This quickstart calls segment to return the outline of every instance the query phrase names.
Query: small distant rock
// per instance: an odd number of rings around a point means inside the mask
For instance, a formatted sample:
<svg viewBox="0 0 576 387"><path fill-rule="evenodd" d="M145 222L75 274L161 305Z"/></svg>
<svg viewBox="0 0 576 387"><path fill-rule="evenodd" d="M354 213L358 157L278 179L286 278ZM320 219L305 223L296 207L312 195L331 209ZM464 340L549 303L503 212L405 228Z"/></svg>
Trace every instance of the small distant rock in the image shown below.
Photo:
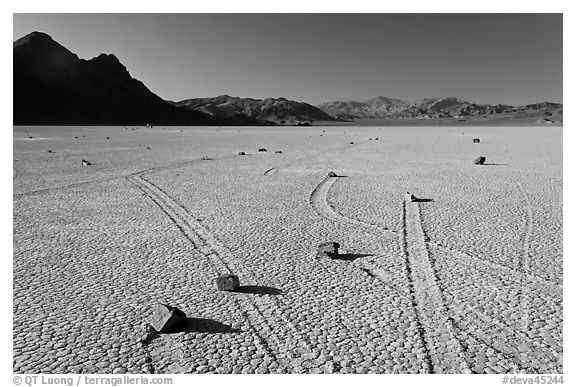
<svg viewBox="0 0 576 387"><path fill-rule="evenodd" d="M483 165L485 163L486 159L486 157L482 156L479 157L474 160L474 164L479 165Z"/></svg>
<svg viewBox="0 0 576 387"><path fill-rule="evenodd" d="M480 143L480 139L476 138L474 138L473 141L473 143Z"/></svg>
<svg viewBox="0 0 576 387"><path fill-rule="evenodd" d="M277 150L276 152L275 150L275 153L280 154L283 152L281 150Z"/></svg>
<svg viewBox="0 0 576 387"><path fill-rule="evenodd" d="M406 201L413 202L417 201L417 199L414 195L409 192L406 192L406 193L405 197Z"/></svg>
<svg viewBox="0 0 576 387"><path fill-rule="evenodd" d="M338 256L338 250L340 246L337 242L326 242L318 245L317 251L319 255L324 256L326 256L330 258L334 258Z"/></svg>
<svg viewBox="0 0 576 387"><path fill-rule="evenodd" d="M150 324L153 329L158 332L162 333L176 329L184 324L186 320L186 314L180 310L174 307L164 304L159 303L155 307L153 312L152 319Z"/></svg>
<svg viewBox="0 0 576 387"><path fill-rule="evenodd" d="M88 166L92 165L92 163L84 159L82 159L82 165Z"/></svg>
<svg viewBox="0 0 576 387"><path fill-rule="evenodd" d="M237 154L244 156L242 155L246 155L246 153L242 151Z"/></svg>
<svg viewBox="0 0 576 387"><path fill-rule="evenodd" d="M203 156L202 155L201 160L211 160L211 158L207 156Z"/></svg>
<svg viewBox="0 0 576 387"><path fill-rule="evenodd" d="M259 148L258 152L267 152L267 149L263 148Z"/></svg>
<svg viewBox="0 0 576 387"><path fill-rule="evenodd" d="M53 151L49 149L49 150L46 151L49 153L53 153Z"/></svg>
<svg viewBox="0 0 576 387"><path fill-rule="evenodd" d="M370 141L374 139L370 138L369 138Z"/></svg>
<svg viewBox="0 0 576 387"><path fill-rule="evenodd" d="M149 146L148 145L146 149L149 150L152 148Z"/></svg>
<svg viewBox="0 0 576 387"><path fill-rule="evenodd" d="M109 138L111 137L106 137L107 140L111 139Z"/></svg>
<svg viewBox="0 0 576 387"><path fill-rule="evenodd" d="M226 274L216 278L216 281L217 289L223 291L234 291L238 289L240 285L240 284L238 276L231 274Z"/></svg>
<svg viewBox="0 0 576 387"><path fill-rule="evenodd" d="M78 139L80 137L76 136L75 135L75 139Z"/></svg>
<svg viewBox="0 0 576 387"><path fill-rule="evenodd" d="M338 177L338 175L333 171L329 171L327 174L328 177Z"/></svg>
<svg viewBox="0 0 576 387"><path fill-rule="evenodd" d="M350 144L354 144L354 142L350 142Z"/></svg>

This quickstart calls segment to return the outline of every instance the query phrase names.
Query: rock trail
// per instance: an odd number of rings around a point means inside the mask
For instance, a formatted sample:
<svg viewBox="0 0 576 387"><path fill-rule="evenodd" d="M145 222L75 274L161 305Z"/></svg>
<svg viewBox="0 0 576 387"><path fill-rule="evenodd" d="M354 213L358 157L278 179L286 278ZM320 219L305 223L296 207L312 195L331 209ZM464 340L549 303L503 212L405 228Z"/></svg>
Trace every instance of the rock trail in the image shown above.
<svg viewBox="0 0 576 387"><path fill-rule="evenodd" d="M563 291L563 287L552 281L530 274L522 275L524 274L508 266L478 258L470 254L433 242L427 242L428 246L433 246L447 252L455 255L460 258L473 263L473 267L476 269L490 272L505 278L510 281L530 287L535 290L539 291L543 295L548 297L553 296L562 297Z"/></svg>
<svg viewBox="0 0 576 387"><path fill-rule="evenodd" d="M407 200L403 203L404 224L404 245L417 311L424 330L424 335L432 363L433 373L471 373L470 369L466 361L462 347L455 333L453 324L451 320L429 256L420 220L418 203Z"/></svg>
<svg viewBox="0 0 576 387"><path fill-rule="evenodd" d="M533 218L531 202L525 189L520 181L514 178L511 178L516 184L524 200L526 209L526 230L524 236L523 251L523 255L519 258L518 269L523 273L525 277L528 277L530 273L530 259L531 255L530 250L530 241L533 231ZM522 290L520 306L522 314L521 321L521 327L525 332L528 328L529 322L529 300L523 286Z"/></svg>
<svg viewBox="0 0 576 387"><path fill-rule="evenodd" d="M315 212L320 216L336 222L348 223L361 228L368 230L372 232L383 233L398 234L395 231L347 217L341 214L328 203L327 198L329 192L335 182L337 181L338 177L330 177L326 176L314 189L311 194L309 200L310 203Z"/></svg>
<svg viewBox="0 0 576 387"><path fill-rule="evenodd" d="M259 335L261 339L261 349L277 359L280 364L295 372L303 372L298 366L292 366L291 359L313 352L310 345L288 318L282 311L277 297L251 297L241 294L230 294L236 298L238 307L245 313L254 329ZM164 191L140 175L131 175L127 179L140 188L176 225L180 230L200 252L211 260L216 275L231 273L238 275L244 283L256 284L257 283L250 272L237 263L232 253L213 235L206 229L182 206L173 199ZM278 331L284 331L283 336L277 335ZM274 313L265 313L271 309ZM295 339L292 343L289 338Z"/></svg>
<svg viewBox="0 0 576 387"><path fill-rule="evenodd" d="M375 233L384 234L394 234L400 236L400 243L405 251L407 262L407 276L409 277L414 309L419 318L420 328L420 339L429 352L425 360L427 372L440 373L467 373L471 372L466 362L462 348L454 332L454 328L451 321L447 316L447 310L429 258L420 221L417 203L407 202L403 204L403 212L404 228L402 234L381 227L365 223L342 215L329 205L327 201L328 192L338 178L327 176L318 184L312 192L309 200L312 207L318 215L335 222L350 224ZM377 275L378 271L366 269L374 278L384 279Z"/></svg>

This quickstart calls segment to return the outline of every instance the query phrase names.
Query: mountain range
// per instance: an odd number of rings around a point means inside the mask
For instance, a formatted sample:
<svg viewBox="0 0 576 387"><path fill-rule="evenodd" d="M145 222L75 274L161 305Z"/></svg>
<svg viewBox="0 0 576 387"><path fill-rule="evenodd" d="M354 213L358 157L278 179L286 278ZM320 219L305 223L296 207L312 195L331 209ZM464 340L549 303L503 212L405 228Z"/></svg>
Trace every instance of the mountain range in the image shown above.
<svg viewBox="0 0 576 387"><path fill-rule="evenodd" d="M184 107L193 111L201 112L211 117L220 122L229 121L234 121L260 123L289 124L297 124L302 122L325 121L334 121L338 120L323 111L307 103L293 101L282 98L268 98L263 100L259 99L234 97L226 95L221 96L210 98L201 98L189 99L178 102L173 102L174 106Z"/></svg>
<svg viewBox="0 0 576 387"><path fill-rule="evenodd" d="M253 99L223 95L216 97L186 99L181 101L165 101L151 91L141 82L131 76L125 66L112 54L102 54L89 60L81 59L43 32L33 32L13 42L13 77L14 125L144 125L148 123L159 125L291 125L315 122L327 124L341 122L364 124L387 122L414 124L436 122L442 123L457 122L487 122L523 120L529 123L550 123L562 121L563 109L562 104L546 102L522 106L476 104L454 97L426 98L413 102L381 96L364 101L342 101L328 102L313 106L307 103L280 98Z"/></svg>
<svg viewBox="0 0 576 387"><path fill-rule="evenodd" d="M504 105L500 104L494 105L472 103L455 97L426 98L413 102L409 102L398 99L379 96L365 101L339 101L322 103L317 107L335 118L348 121L374 119L395 119L399 120L406 119L435 120L457 119L461 122L478 118L515 116L517 117L539 112L545 117L554 116L561 121L562 111L562 104L548 102L519 106Z"/></svg>

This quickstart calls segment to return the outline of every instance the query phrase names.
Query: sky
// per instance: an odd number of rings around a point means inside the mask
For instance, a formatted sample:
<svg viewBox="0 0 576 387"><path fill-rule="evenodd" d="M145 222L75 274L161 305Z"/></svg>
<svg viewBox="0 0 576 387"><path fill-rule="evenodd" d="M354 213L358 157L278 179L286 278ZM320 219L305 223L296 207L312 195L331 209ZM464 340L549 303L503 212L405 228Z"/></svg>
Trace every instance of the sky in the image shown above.
<svg viewBox="0 0 576 387"><path fill-rule="evenodd" d="M89 59L102 53L115 54L132 75L163 99L178 101L189 98L208 97L224 94L254 98L281 97L316 104L329 101L365 100L377 96L384 96L412 101L427 97L456 97L479 103L520 105L545 101L562 103L563 14L381 14L13 14L13 41L35 30L44 32L81 58Z"/></svg>

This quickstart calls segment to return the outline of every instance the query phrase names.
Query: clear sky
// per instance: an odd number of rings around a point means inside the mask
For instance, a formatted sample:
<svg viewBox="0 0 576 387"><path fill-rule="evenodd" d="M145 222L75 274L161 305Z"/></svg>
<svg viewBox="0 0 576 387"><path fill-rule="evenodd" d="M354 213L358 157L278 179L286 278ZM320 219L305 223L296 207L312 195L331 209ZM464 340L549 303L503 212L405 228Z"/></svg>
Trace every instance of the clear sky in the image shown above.
<svg viewBox="0 0 576 387"><path fill-rule="evenodd" d="M34 31L44 32L82 58L89 59L101 53L114 53L134 76L163 98L177 101L188 98L216 96L222 94L254 98L283 97L315 104L335 100L364 100L378 95L410 100L439 96L453 96L480 103L500 103L516 105L546 101L562 103L562 14L14 14L14 40Z"/></svg>

